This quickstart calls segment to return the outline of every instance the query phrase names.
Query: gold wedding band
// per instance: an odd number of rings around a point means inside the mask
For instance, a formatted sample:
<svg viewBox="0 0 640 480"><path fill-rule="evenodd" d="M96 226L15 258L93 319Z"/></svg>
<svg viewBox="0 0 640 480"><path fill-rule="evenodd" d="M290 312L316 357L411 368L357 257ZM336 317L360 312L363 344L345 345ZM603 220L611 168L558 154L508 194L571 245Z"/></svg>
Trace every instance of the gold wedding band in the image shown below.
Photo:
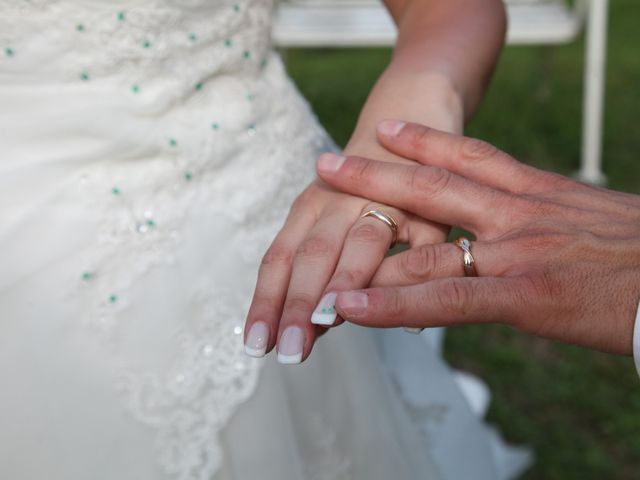
<svg viewBox="0 0 640 480"><path fill-rule="evenodd" d="M471 252L471 242L465 237L460 237L453 243L458 247L464 252L463 259L463 265L466 278L467 277L478 277L477 271L475 267L475 260Z"/></svg>
<svg viewBox="0 0 640 480"><path fill-rule="evenodd" d="M380 210L372 209L362 214L360 218L372 217L376 218L384 223L391 229L392 233L392 240L389 248L392 248L396 245L398 237L398 224L392 217Z"/></svg>

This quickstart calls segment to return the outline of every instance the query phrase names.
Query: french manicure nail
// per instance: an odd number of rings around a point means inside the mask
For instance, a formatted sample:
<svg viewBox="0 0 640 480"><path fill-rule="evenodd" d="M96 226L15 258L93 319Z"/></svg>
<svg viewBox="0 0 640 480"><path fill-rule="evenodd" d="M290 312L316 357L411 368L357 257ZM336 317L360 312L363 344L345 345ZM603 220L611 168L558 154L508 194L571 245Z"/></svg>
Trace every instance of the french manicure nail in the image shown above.
<svg viewBox="0 0 640 480"><path fill-rule="evenodd" d="M339 305L342 311L349 315L357 315L362 313L368 308L368 297L366 293L355 291L344 292L339 295Z"/></svg>
<svg viewBox="0 0 640 480"><path fill-rule="evenodd" d="M330 173L334 173L338 171L344 162L346 158L342 156L332 153L323 153L319 158L317 164L318 170Z"/></svg>
<svg viewBox="0 0 640 480"><path fill-rule="evenodd" d="M319 325L332 325L336 322L337 315L335 307L335 303L337 295L335 292L330 292L323 296L313 313L311 319L311 323Z"/></svg>
<svg viewBox="0 0 640 480"><path fill-rule="evenodd" d="M266 354L266 349L269 337L269 327L265 322L259 321L253 324L247 336L245 343L245 353L252 357L262 357Z"/></svg>
<svg viewBox="0 0 640 480"><path fill-rule="evenodd" d="M286 328L282 334L279 342L277 359L280 364L300 364L302 357L302 352L304 341L304 335L300 327L295 326L291 326Z"/></svg>
<svg viewBox="0 0 640 480"><path fill-rule="evenodd" d="M393 137L397 136L399 132L403 129L406 124L406 122L399 121L395 120L384 120L378 124L378 132L386 136Z"/></svg>

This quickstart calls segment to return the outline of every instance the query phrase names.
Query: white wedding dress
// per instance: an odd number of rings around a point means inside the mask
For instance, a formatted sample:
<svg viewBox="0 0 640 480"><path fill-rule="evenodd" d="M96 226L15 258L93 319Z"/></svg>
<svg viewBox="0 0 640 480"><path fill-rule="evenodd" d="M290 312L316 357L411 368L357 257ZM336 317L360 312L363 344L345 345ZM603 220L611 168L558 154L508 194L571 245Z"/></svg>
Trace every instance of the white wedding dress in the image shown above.
<svg viewBox="0 0 640 480"><path fill-rule="evenodd" d="M232 480L508 478L527 463L527 452L502 448L494 435L471 410L449 369L421 337L394 331L376 333L351 326L342 326L320 340L307 364L294 367L248 358L242 352L242 328L260 257L283 222L290 203L312 178L315 157L333 146L289 80L270 44L271 0L0 0L0 379L0 478L15 480Z"/></svg>

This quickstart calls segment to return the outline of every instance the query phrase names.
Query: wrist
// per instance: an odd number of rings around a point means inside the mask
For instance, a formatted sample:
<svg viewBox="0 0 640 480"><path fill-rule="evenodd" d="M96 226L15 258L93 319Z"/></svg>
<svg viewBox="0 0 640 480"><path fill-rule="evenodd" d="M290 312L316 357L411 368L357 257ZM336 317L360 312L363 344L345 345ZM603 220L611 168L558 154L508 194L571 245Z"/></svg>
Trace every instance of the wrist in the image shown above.
<svg viewBox="0 0 640 480"><path fill-rule="evenodd" d="M394 85L394 96L404 99L404 117L397 119L418 123L451 133L462 134L465 118L465 106L464 95L457 88L452 78L444 72L434 69L411 68L404 63L394 59L382 76L387 78L389 83ZM401 100L396 99L394 103L399 104Z"/></svg>
<svg viewBox="0 0 640 480"><path fill-rule="evenodd" d="M386 119L396 119L419 123L436 129L454 133L462 133L464 120L464 106L462 97L455 88L452 81L443 73L431 70L427 71L413 70L409 71L404 67L398 66L392 62L379 79L363 108L353 133L345 149L345 153L366 156L382 152L391 155L377 143L376 129L379 122Z"/></svg>

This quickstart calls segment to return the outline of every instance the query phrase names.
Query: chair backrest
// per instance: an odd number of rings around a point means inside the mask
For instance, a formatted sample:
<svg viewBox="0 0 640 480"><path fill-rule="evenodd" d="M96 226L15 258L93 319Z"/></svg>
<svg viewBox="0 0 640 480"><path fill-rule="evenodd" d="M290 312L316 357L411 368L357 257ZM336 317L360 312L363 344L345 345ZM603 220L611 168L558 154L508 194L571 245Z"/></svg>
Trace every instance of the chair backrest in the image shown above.
<svg viewBox="0 0 640 480"><path fill-rule="evenodd" d="M325 47L390 46L395 42L396 30L393 21L380 0L279 0L274 25L274 40L277 45L284 47ZM509 18L508 44L554 44L570 42L579 34L583 21L584 4L588 0L575 0L575 7L571 7L566 0L507 0L506 5Z"/></svg>

